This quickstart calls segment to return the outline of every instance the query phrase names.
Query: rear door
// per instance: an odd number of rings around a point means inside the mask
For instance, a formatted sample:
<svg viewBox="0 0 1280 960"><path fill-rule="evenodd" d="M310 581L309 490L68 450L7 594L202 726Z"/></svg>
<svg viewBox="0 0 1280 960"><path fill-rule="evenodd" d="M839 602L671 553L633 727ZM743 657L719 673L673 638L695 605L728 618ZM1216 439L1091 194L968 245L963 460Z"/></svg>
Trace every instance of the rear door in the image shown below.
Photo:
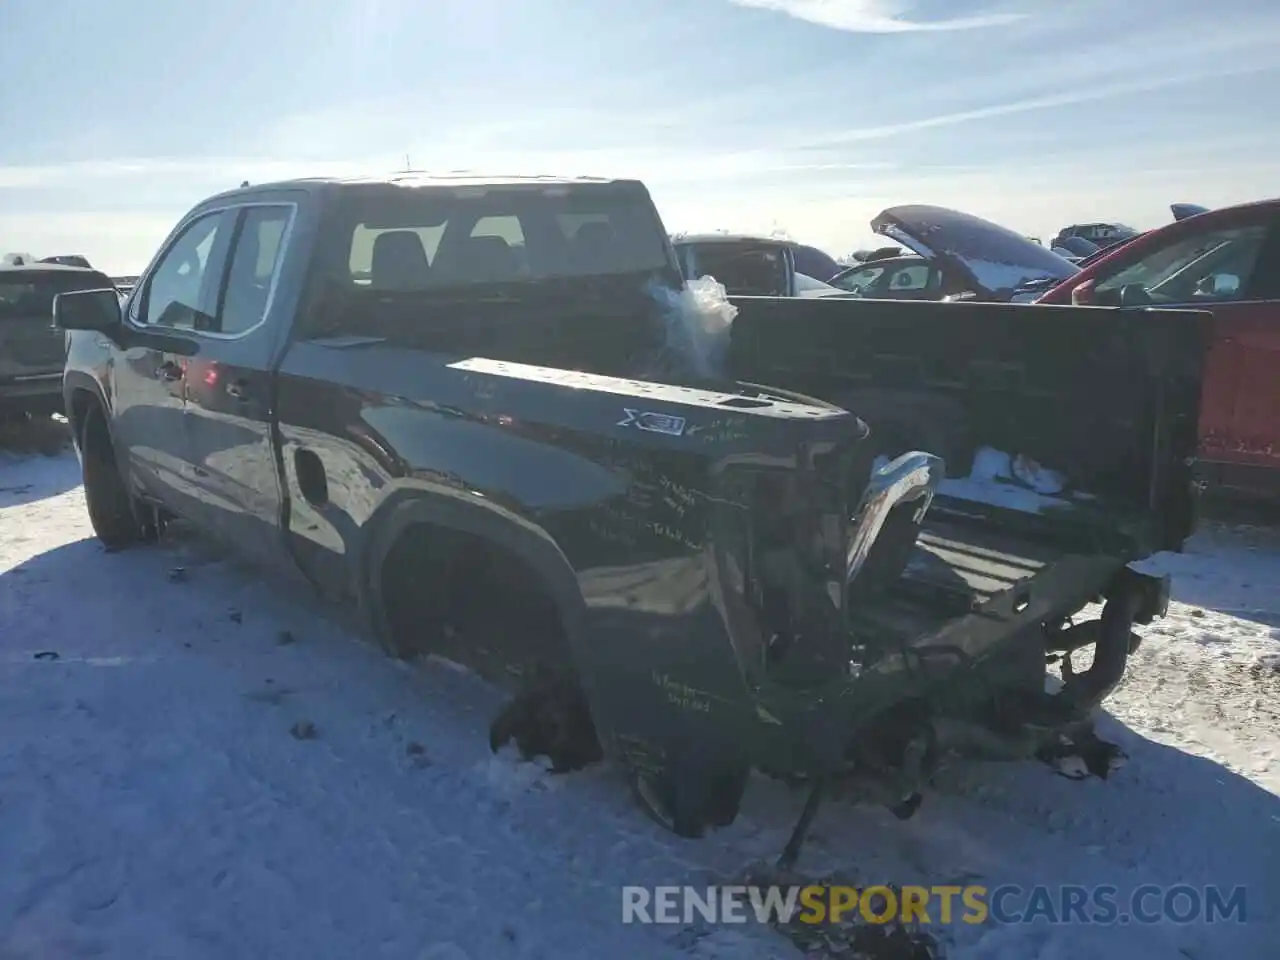
<svg viewBox="0 0 1280 960"><path fill-rule="evenodd" d="M1116 265L1111 275L1099 277L1094 290L1094 301L1106 305L1138 297L1160 307L1184 307L1209 310L1215 315L1213 341L1206 361L1200 421L1201 453L1214 484L1260 492L1280 492L1280 218L1264 207L1230 221L1207 224L1202 230L1178 232L1165 243L1145 249L1141 256Z"/></svg>
<svg viewBox="0 0 1280 960"><path fill-rule="evenodd" d="M244 203L231 212L233 220L230 246L209 329L197 333L198 349L188 363L186 428L198 498L199 521L262 564L291 569L281 529L283 496L280 488L273 439L274 389L273 362L293 304L278 304L276 296L285 250L298 208L293 199Z"/></svg>

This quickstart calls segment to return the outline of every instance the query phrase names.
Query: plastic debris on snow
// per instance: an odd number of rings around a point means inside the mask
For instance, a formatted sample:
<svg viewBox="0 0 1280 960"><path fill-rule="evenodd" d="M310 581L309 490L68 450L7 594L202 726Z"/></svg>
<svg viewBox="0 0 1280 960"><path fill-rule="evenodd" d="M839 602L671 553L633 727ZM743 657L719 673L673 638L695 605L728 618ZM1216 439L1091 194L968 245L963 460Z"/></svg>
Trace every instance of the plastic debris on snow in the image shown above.
<svg viewBox="0 0 1280 960"><path fill-rule="evenodd" d="M1061 474L1044 466L1024 455L1014 456L990 447L982 447L976 453L969 477L944 480L938 489L942 495L1036 514L1049 507L1062 507L1063 501L1055 496L1066 488L1066 478Z"/></svg>
<svg viewBox="0 0 1280 960"><path fill-rule="evenodd" d="M738 308L729 302L726 288L712 277L705 276L689 281L679 293L659 285L651 286L649 292L661 306L666 330L666 346L687 360L698 375L712 377L721 375L726 362L732 324Z"/></svg>

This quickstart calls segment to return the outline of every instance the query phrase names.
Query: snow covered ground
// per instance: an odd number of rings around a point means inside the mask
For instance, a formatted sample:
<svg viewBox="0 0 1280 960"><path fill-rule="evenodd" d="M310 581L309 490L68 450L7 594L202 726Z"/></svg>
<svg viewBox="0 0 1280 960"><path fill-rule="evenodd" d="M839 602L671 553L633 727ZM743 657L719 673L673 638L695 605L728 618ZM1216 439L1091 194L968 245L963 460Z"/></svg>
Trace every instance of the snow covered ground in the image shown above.
<svg viewBox="0 0 1280 960"><path fill-rule="evenodd" d="M192 537L178 535L162 546L108 556L91 537L73 456L0 455L0 958L405 958L409 960L637 957L799 957L791 942L765 926L623 926L620 886L728 882L779 851L803 799L768 781L753 782L739 821L699 843L666 835L636 810L619 778L605 768L560 778L487 749L487 725L500 697L478 680L440 665L397 666L295 597ZM1275 957L1280 912L1280 532L1210 526L1168 564L1177 585L1171 615L1150 628L1103 732L1130 751L1130 763L1107 781L1070 782L1040 765L966 767L946 773L913 820L834 802L823 809L799 866L806 874L905 884L1185 884L1248 888L1245 924L954 926L935 931L962 960Z"/></svg>

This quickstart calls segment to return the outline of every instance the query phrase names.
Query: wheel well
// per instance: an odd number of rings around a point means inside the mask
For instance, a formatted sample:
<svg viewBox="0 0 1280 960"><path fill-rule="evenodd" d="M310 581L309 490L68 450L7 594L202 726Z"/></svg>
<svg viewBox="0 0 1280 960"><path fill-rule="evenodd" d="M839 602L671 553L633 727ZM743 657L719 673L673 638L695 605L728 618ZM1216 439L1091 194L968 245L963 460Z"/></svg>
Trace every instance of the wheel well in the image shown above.
<svg viewBox="0 0 1280 960"><path fill-rule="evenodd" d="M83 388L77 388L72 394L70 407L68 411L70 423L75 441L78 445L82 429L87 417L95 407L100 409L100 403L90 390Z"/></svg>
<svg viewBox="0 0 1280 960"><path fill-rule="evenodd" d="M421 520L403 529L374 573L379 582L383 612L393 648L405 658L436 652L461 661L496 680L508 680L513 672L573 670L570 649L556 600L540 574L515 552L485 537Z"/></svg>

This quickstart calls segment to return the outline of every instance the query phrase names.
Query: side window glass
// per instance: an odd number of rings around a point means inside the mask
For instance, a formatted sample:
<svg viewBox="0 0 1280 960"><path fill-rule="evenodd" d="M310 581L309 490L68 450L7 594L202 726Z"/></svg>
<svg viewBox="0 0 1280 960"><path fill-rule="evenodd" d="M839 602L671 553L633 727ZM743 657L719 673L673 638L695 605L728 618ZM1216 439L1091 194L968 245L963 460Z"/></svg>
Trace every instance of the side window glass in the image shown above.
<svg viewBox="0 0 1280 960"><path fill-rule="evenodd" d="M292 213L292 207L262 205L243 209L241 226L231 256L231 264L222 303L219 332L226 334L240 334L256 326L264 319L273 280L279 265L285 233Z"/></svg>
<svg viewBox="0 0 1280 960"><path fill-rule="evenodd" d="M1244 298L1246 284L1253 272L1266 232L1264 224L1214 230L1180 238L1147 254L1108 277L1100 279L1094 288L1098 303L1196 304L1233 301Z"/></svg>
<svg viewBox="0 0 1280 960"><path fill-rule="evenodd" d="M1247 282L1246 299L1262 301L1280 300L1280 217L1276 217L1269 226L1267 236L1260 247L1252 278Z"/></svg>
<svg viewBox="0 0 1280 960"><path fill-rule="evenodd" d="M925 265L914 265L901 268L894 275L891 282L890 288L894 290L907 290L912 291L925 289L928 284L929 276L929 267Z"/></svg>
<svg viewBox="0 0 1280 960"><path fill-rule="evenodd" d="M871 267L848 275L840 279L836 285L850 292L858 292L863 291L871 285L883 272L883 267Z"/></svg>
<svg viewBox="0 0 1280 960"><path fill-rule="evenodd" d="M217 242L228 221L222 211L208 214L191 222L158 262L149 279L135 318L141 324L190 329L211 329L214 309L212 292L216 290L218 265L213 262L219 246Z"/></svg>

